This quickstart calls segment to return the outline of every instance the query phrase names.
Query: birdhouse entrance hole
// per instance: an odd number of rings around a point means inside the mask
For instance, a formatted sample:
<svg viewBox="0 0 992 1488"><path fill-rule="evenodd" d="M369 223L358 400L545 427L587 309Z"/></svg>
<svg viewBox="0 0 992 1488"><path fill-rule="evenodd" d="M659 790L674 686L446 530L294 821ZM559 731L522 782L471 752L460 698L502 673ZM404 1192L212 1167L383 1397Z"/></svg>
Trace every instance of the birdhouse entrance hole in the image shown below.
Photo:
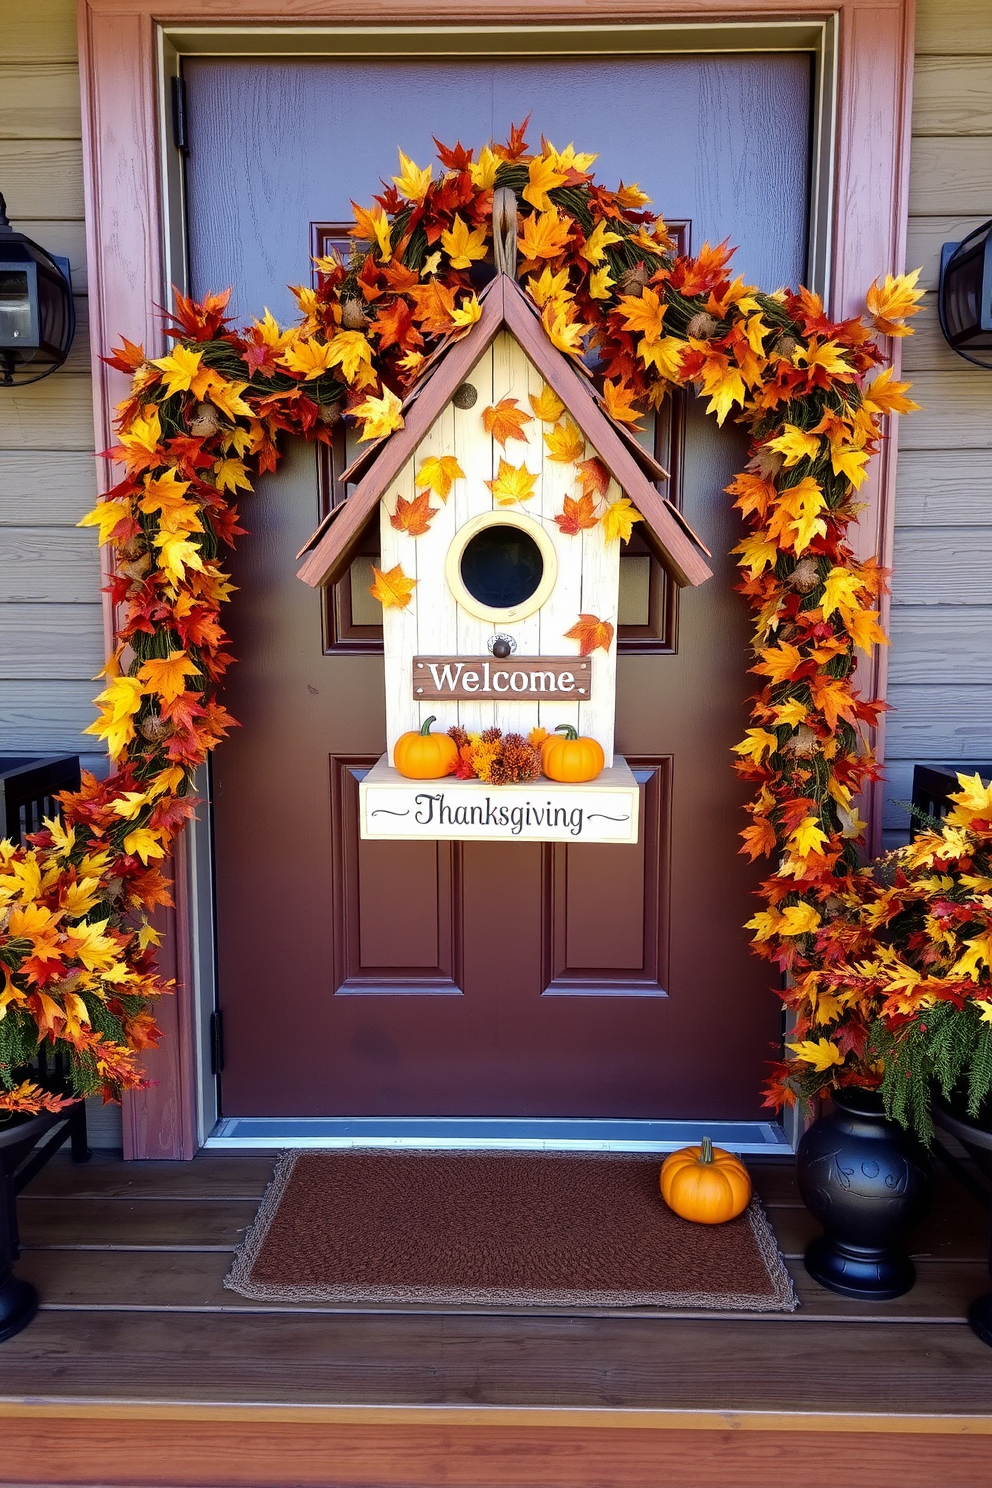
<svg viewBox="0 0 992 1488"><path fill-rule="evenodd" d="M446 558L446 580L458 604L479 620L506 622L523 619L535 613L551 595L557 576L557 558L552 541L538 522L525 514L494 511L484 513L464 524L455 535Z"/></svg>

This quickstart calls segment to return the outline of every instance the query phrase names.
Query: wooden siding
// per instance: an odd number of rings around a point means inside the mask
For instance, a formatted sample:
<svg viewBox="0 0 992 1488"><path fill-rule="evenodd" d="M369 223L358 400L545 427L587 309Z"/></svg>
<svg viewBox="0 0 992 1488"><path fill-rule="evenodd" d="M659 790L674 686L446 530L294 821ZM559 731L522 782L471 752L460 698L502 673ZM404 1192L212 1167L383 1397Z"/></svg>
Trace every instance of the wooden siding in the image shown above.
<svg viewBox="0 0 992 1488"><path fill-rule="evenodd" d="M992 9L986 0L918 0L907 265L921 264L928 293L916 335L904 343L904 365L922 411L900 422L888 698L893 708L886 729L887 780L883 816L886 846L906 839L909 817L902 803L911 797L913 762L952 762L965 769L970 761L992 761L992 406L992 374L970 366L946 347L937 324L935 297L941 243L955 241L992 216Z"/></svg>
<svg viewBox="0 0 992 1488"><path fill-rule="evenodd" d="M103 765L94 743L80 732L92 717L93 678L102 662L103 644L99 559L93 532L76 526L96 494L83 204L81 122L74 0L36 0L6 8L0 45L0 178L12 223L55 253L70 257L79 326L66 368L38 384L0 392L0 659L0 750L83 753L90 768Z"/></svg>

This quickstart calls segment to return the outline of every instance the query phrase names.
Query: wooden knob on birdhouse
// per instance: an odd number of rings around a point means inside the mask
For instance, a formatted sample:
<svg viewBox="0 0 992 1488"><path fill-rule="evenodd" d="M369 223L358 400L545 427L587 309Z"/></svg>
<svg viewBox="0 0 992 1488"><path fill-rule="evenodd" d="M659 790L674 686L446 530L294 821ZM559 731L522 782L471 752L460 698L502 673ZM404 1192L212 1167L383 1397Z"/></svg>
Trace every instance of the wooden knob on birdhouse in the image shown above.
<svg viewBox="0 0 992 1488"><path fill-rule="evenodd" d="M491 649L491 654L498 659L505 659L511 655L511 644L508 638L504 637L498 637L493 643Z"/></svg>

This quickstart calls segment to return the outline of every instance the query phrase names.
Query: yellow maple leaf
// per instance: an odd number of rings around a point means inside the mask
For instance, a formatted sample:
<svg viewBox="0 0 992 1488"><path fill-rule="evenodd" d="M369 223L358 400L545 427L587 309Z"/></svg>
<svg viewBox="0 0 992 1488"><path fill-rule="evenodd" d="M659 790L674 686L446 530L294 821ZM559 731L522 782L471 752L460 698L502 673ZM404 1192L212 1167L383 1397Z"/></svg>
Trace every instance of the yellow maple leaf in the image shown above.
<svg viewBox="0 0 992 1488"><path fill-rule="evenodd" d="M531 160L528 167L528 183L523 192L523 198L540 213L552 206L546 193L565 184L567 180L567 174L557 169L554 161L542 155Z"/></svg>
<svg viewBox="0 0 992 1488"><path fill-rule="evenodd" d="M449 455L443 455L439 457L433 456L427 457L422 463L415 479L416 487L429 489L439 496L442 501L446 502L454 480L464 478L464 473L456 457Z"/></svg>
<svg viewBox="0 0 992 1488"><path fill-rule="evenodd" d="M735 404L743 406L746 393L746 387L740 371L716 358L711 358L704 364L701 376L703 391L710 399L706 412L717 414L717 424L721 426Z"/></svg>
<svg viewBox="0 0 992 1488"><path fill-rule="evenodd" d="M597 300L604 300L609 298L614 282L608 265L603 265L590 274L587 288L591 298Z"/></svg>
<svg viewBox="0 0 992 1488"><path fill-rule="evenodd" d="M858 609L850 612L845 618L846 627L857 648L870 655L875 645L888 645L888 638L879 624L879 611Z"/></svg>
<svg viewBox="0 0 992 1488"><path fill-rule="evenodd" d="M529 394L529 400L534 414L539 421L547 423L556 423L563 412L565 405L548 385L544 384L539 395Z"/></svg>
<svg viewBox="0 0 992 1488"><path fill-rule="evenodd" d="M146 791L126 791L112 803L111 808L115 814L126 820L133 820L145 806L150 804L150 794Z"/></svg>
<svg viewBox="0 0 992 1488"><path fill-rule="evenodd" d="M252 490L252 485L248 476L246 464L240 459L229 457L215 463L213 468L216 482L218 489L234 493L240 488Z"/></svg>
<svg viewBox="0 0 992 1488"><path fill-rule="evenodd" d="M779 538L783 546L791 548L798 556L806 550L814 536L823 536L826 532L826 523L820 514L826 506L821 487L812 477L806 476L795 485L779 492L779 496L768 523L768 533L771 538Z"/></svg>
<svg viewBox="0 0 992 1488"><path fill-rule="evenodd" d="M900 337L912 334L912 329L900 323L906 318L918 313L920 300L924 297L925 290L916 287L921 269L917 268L912 273L895 276L888 274L880 286L876 279L866 294L866 303L873 325L884 334Z"/></svg>
<svg viewBox="0 0 992 1488"><path fill-rule="evenodd" d="M525 261L532 262L542 259L553 259L558 257L572 240L569 220L563 218L556 208L552 206L548 210L530 215L524 219L522 231L518 236L518 245Z"/></svg>
<svg viewBox="0 0 992 1488"><path fill-rule="evenodd" d="M829 339L821 343L813 337L808 348L797 350L794 360L799 365L804 365L810 368L821 367L827 372L847 380L853 379L853 369L845 357L843 348L836 342Z"/></svg>
<svg viewBox="0 0 992 1488"><path fill-rule="evenodd" d="M384 608L404 608L410 603L412 592L418 581L407 577L404 573L401 565L398 564L388 571L383 571L373 565L374 583L368 588L371 595L381 603Z"/></svg>
<svg viewBox="0 0 992 1488"><path fill-rule="evenodd" d="M356 225L351 231L352 235L377 243L380 251L380 261L384 263L389 261L392 255L391 228L383 208L377 203L370 212L357 203L351 202Z"/></svg>
<svg viewBox="0 0 992 1488"><path fill-rule="evenodd" d="M832 1067L844 1064L844 1056L836 1044L824 1038L817 1041L805 1040L795 1043L790 1043L786 1046L801 1060L812 1065L817 1072L824 1073Z"/></svg>
<svg viewBox="0 0 992 1488"><path fill-rule="evenodd" d="M583 349L583 338L590 327L586 324L570 318L572 311L570 306L548 303L542 312L542 323L553 345L559 350L572 357L580 357Z"/></svg>
<svg viewBox="0 0 992 1488"><path fill-rule="evenodd" d="M567 173L573 171L582 174L587 173L592 165L598 157L598 153L575 152L573 141L560 153L550 142L542 139L543 154L553 162L556 168Z"/></svg>
<svg viewBox="0 0 992 1488"><path fill-rule="evenodd" d="M183 535L164 531L155 536L155 544L159 550L159 567L174 584L182 583L187 568L202 572L204 567L198 548Z"/></svg>
<svg viewBox="0 0 992 1488"><path fill-rule="evenodd" d="M473 293L451 312L451 319L455 328L465 332L481 318L482 308L477 296Z"/></svg>
<svg viewBox="0 0 992 1488"><path fill-rule="evenodd" d="M641 296L619 296L618 307L624 315L624 324L626 329L642 333L648 341L657 341L662 337L663 323L666 307L661 301L659 294L649 286L645 286Z"/></svg>
<svg viewBox="0 0 992 1488"><path fill-rule="evenodd" d="M950 799L954 806L947 819L949 823L969 827L975 819L992 819L992 784L986 787L977 771L972 777L958 771L957 776L959 789L951 793Z"/></svg>
<svg viewBox="0 0 992 1488"><path fill-rule="evenodd" d="M638 356L646 367L655 367L663 378L676 383L681 377L681 361L687 345L676 337L664 337L659 340L650 340L645 337L638 343Z"/></svg>
<svg viewBox="0 0 992 1488"><path fill-rule="evenodd" d="M863 449L850 446L844 446L831 443L831 458L832 468L835 475L844 475L857 490L866 481L868 472L865 468L869 458L868 452Z"/></svg>
<svg viewBox="0 0 992 1488"><path fill-rule="evenodd" d="M605 540L629 541L634 523L644 520L628 497L622 495L619 499L609 504L601 519L603 535Z"/></svg>
<svg viewBox="0 0 992 1488"><path fill-rule="evenodd" d="M829 570L824 581L824 592L822 602L822 611L824 619L829 619L836 609L843 612L857 606L859 596L863 587L860 577L850 570L835 565Z"/></svg>
<svg viewBox="0 0 992 1488"><path fill-rule="evenodd" d="M530 276L527 281L527 289L530 296L539 308L543 308L547 303L573 299L575 295L568 289L569 270L567 266L555 273L546 263L539 276Z"/></svg>
<svg viewBox="0 0 992 1488"><path fill-rule="evenodd" d="M196 397L202 398L211 376L209 369L202 368L202 353L178 343L168 356L154 360L152 364L164 372L163 382L169 395L188 390L193 392Z"/></svg>
<svg viewBox="0 0 992 1488"><path fill-rule="evenodd" d="M781 914L779 933L786 936L795 936L814 932L821 925L821 916L814 906L806 902L784 907Z"/></svg>
<svg viewBox="0 0 992 1488"><path fill-rule="evenodd" d="M246 381L231 381L211 373L211 378L206 390L206 396L232 422L238 417L254 417L254 410L240 395L250 386Z"/></svg>
<svg viewBox="0 0 992 1488"><path fill-rule="evenodd" d="M830 840L820 827L817 818L811 815L804 818L788 838L788 846L798 856L804 858L814 854L821 854L822 849Z"/></svg>
<svg viewBox="0 0 992 1488"><path fill-rule="evenodd" d="M790 423L785 423L781 434L775 438L768 440L764 447L782 454L784 468L790 468L803 459L815 460L820 451L821 443L818 435L809 433Z"/></svg>
<svg viewBox="0 0 992 1488"><path fill-rule="evenodd" d="M796 699L789 699L784 703L776 706L774 710L774 722L795 727L805 722L808 715L808 708Z"/></svg>
<svg viewBox="0 0 992 1488"><path fill-rule="evenodd" d="M133 718L141 705L144 687L137 677L117 677L95 698L102 715L83 731L105 740L112 758L116 760L135 737Z"/></svg>
<svg viewBox="0 0 992 1488"><path fill-rule="evenodd" d="M605 257L606 247L616 243L622 241L621 235L609 231L605 220L598 222L594 230L586 239L584 243L578 250L578 255L592 265L598 265Z"/></svg>
<svg viewBox="0 0 992 1488"><path fill-rule="evenodd" d="M862 405L869 413L886 414L895 412L906 413L920 409L920 405L905 396L912 384L908 382L894 381L894 370L891 366L884 369L864 391Z"/></svg>
<svg viewBox="0 0 992 1488"><path fill-rule="evenodd" d="M514 466L501 457L496 478L485 482L498 505L504 506L518 501L522 502L533 498L537 475L529 472L524 464Z"/></svg>
<svg viewBox="0 0 992 1488"><path fill-rule="evenodd" d="M622 207L629 210L639 210L644 206L650 204L651 198L643 192L636 182L626 186L622 181L615 194L618 204Z"/></svg>
<svg viewBox="0 0 992 1488"><path fill-rule="evenodd" d="M747 537L734 547L732 552L741 554L741 567L747 568L752 578L758 577L767 567L776 564L779 554L778 544L758 535L752 535Z"/></svg>
<svg viewBox="0 0 992 1488"><path fill-rule="evenodd" d="M186 677L197 677L201 674L196 664L183 650L172 650L166 658L150 658L143 663L137 674L141 681L164 702L173 701L187 691L185 681Z"/></svg>
<svg viewBox="0 0 992 1488"><path fill-rule="evenodd" d="M360 389L375 382L376 378L371 366L372 353L370 343L361 331L337 331L328 346L328 366L341 366L342 373L349 384Z"/></svg>
<svg viewBox="0 0 992 1488"><path fill-rule="evenodd" d="M767 730L759 728L748 728L745 737L741 742L733 746L733 751L752 760L756 764L760 764L766 756L777 751L778 747L777 735Z"/></svg>
<svg viewBox="0 0 992 1488"><path fill-rule="evenodd" d="M476 191L484 191L495 186L496 174L501 162L488 145L480 150L478 161L469 164L469 172Z"/></svg>
<svg viewBox="0 0 992 1488"><path fill-rule="evenodd" d="M279 359L279 363L292 371L302 373L305 380L312 380L321 376L335 364L335 357L331 343L320 342L314 336L297 340L286 348Z"/></svg>
<svg viewBox="0 0 992 1488"><path fill-rule="evenodd" d="M86 877L79 879L68 888L62 902L62 906L68 916L75 919L81 918L100 901L103 891L102 883L97 878Z"/></svg>
<svg viewBox="0 0 992 1488"><path fill-rule="evenodd" d="M360 442L382 438L403 427L402 404L398 396L388 388L384 388L382 396L378 398L370 396L351 410L355 417L363 421Z"/></svg>
<svg viewBox="0 0 992 1488"><path fill-rule="evenodd" d="M138 827L124 837L123 844L125 853L138 856L146 866L151 859L160 859L165 857L165 849L157 833L146 827Z"/></svg>
<svg viewBox="0 0 992 1488"><path fill-rule="evenodd" d="M569 464L574 463L581 458L585 450L584 436L567 417L563 422L543 435L550 462Z"/></svg>
<svg viewBox="0 0 992 1488"><path fill-rule="evenodd" d="M485 228L470 229L459 213L455 214L451 229L442 232L440 240L441 246L448 255L452 268L469 268L473 261L484 259L487 253L486 233Z"/></svg>
<svg viewBox="0 0 992 1488"><path fill-rule="evenodd" d="M126 504L115 500L102 500L77 523L79 527L95 526L99 528L99 545L106 545L111 539L115 530L128 515L128 508Z"/></svg>
<svg viewBox="0 0 992 1488"><path fill-rule="evenodd" d="M141 414L134 417L126 429L122 429L118 436L120 444L126 453L154 454L161 441L162 433L158 410L154 405L149 404L144 407Z"/></svg>
<svg viewBox="0 0 992 1488"><path fill-rule="evenodd" d="M416 202L423 200L432 185L432 171L430 167L421 169L399 149L398 153L401 171L401 175L392 177L393 182L400 194L409 201Z"/></svg>

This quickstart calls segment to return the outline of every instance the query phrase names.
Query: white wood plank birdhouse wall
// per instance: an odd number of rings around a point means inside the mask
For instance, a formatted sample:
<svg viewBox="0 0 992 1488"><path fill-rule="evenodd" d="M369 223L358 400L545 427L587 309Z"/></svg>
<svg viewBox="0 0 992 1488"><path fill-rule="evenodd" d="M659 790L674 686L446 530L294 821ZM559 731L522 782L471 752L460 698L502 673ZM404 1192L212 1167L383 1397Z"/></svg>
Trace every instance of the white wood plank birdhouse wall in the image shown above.
<svg viewBox="0 0 992 1488"><path fill-rule="evenodd" d="M346 570L370 521L380 525L381 557L372 593L382 602L387 756L363 784L364 836L568 836L610 841L636 840L636 787L624 761L614 757L617 617L621 545L635 521L676 582L698 584L709 576L704 550L652 482L664 473L626 430L610 419L586 376L552 345L538 317L513 280L501 273L484 293L481 317L466 335L441 348L403 407L403 427L359 457L348 472L359 483L312 538L299 575L314 586L335 581ZM397 746L431 719L438 734L456 726L474 737L494 729L524 738L569 729L603 749L603 772L583 785L545 779L502 785L500 776L446 782L418 808L416 784L391 768ZM552 804L580 791L622 793L627 811L590 813L588 803ZM518 829L513 811L492 804L500 790L526 796ZM369 805L369 790L397 793L392 809ZM451 791L462 805L449 807L441 800ZM468 804L482 790L489 805Z"/></svg>

